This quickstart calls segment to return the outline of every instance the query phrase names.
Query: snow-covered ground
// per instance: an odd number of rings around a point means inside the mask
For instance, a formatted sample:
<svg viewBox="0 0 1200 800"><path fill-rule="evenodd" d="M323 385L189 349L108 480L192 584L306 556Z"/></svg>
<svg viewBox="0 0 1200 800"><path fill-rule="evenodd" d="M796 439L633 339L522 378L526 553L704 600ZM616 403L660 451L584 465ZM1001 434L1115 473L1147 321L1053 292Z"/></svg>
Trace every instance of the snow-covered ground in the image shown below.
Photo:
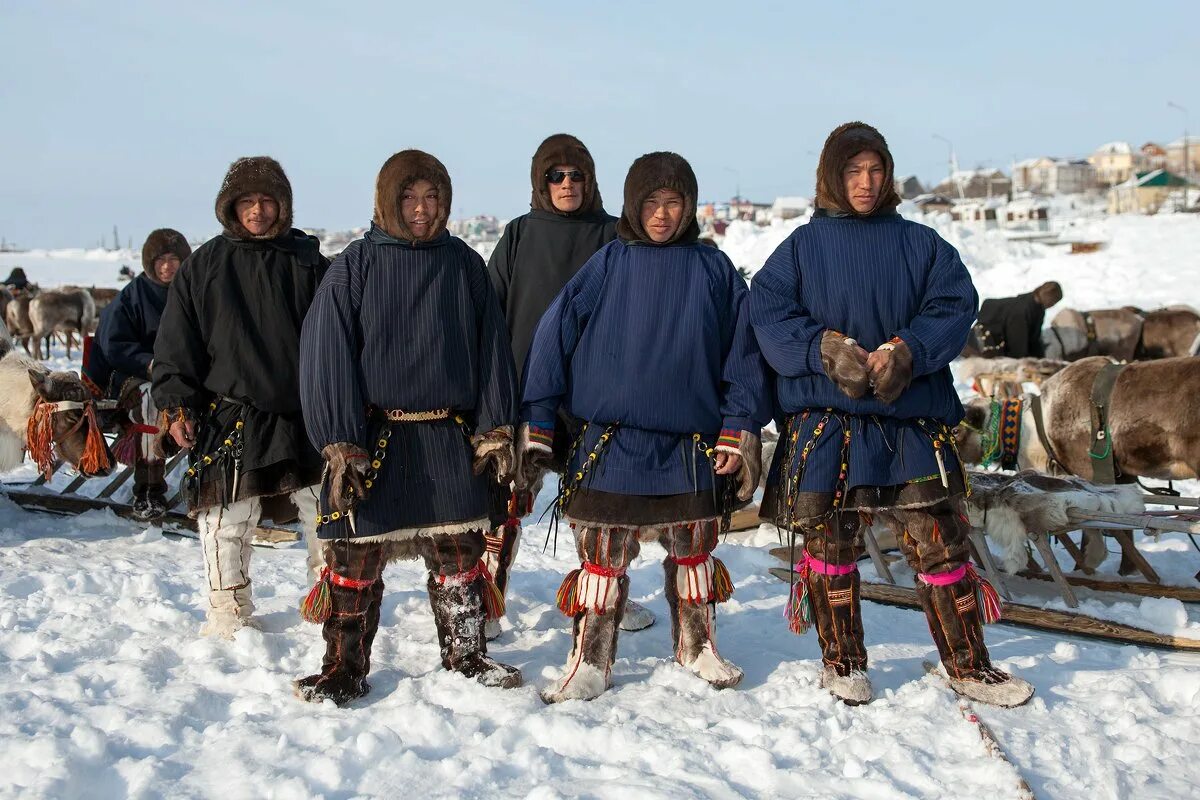
<svg viewBox="0 0 1200 800"><path fill-rule="evenodd" d="M943 685L922 673L921 661L936 657L922 614L865 602L864 618L877 699L867 707L845 708L818 687L817 637L791 635L783 619L786 586L767 575L776 534L768 527L720 547L738 590L719 612L721 651L747 670L742 687L718 693L673 664L658 547L647 546L631 571L633 597L653 608L660 622L644 632L622 634L613 690L594 702L543 707L536 691L557 676L569 647L568 626L553 604L561 576L575 565L568 532L560 531L557 552L540 552L547 525L530 528L513 576L508 628L491 652L523 669L528 686L512 692L493 691L442 671L421 568L413 562L389 566L381 630L375 646L371 695L347 709L304 704L290 696L290 679L316 670L323 650L319 628L300 622L295 606L306 589L302 548L255 549L254 580L261 625L228 642L197 638L204 606L199 542L147 530L99 511L70 519L26 512L0 497L0 739L3 743L2 797L579 797L931 797L1014 798L1019 771L1040 798L1189 798L1200 781L1200 655L1156 651L998 625L987 632L995 660L1035 682L1039 694L1029 706L1014 710L978 709L1017 769L991 758ZM1178 216L1084 219L1085 236L1105 240L1107 249L1088 256L948 226L943 231L961 250L985 296L1023 291L1048 278L1063 282L1067 306L1194 304L1200 272L1200 217ZM41 284L115 285L120 264L140 265L135 253L0 253L0 272L19 264ZM1121 601L1081 590L1086 612L1195 638L1200 620L1194 607L1170 601ZM732 227L723 245L738 264L754 271L797 222L766 229ZM1163 576L1186 585L1200 557L1180 535L1142 545ZM1051 586L1013 585L1022 598L1053 606Z"/></svg>

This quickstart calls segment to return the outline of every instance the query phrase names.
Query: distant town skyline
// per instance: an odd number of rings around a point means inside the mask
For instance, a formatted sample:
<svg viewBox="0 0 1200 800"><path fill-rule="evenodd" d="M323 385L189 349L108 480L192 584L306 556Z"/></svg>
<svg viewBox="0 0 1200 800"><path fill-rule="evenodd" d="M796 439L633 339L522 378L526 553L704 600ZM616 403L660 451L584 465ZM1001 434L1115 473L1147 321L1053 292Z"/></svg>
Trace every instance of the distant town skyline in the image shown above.
<svg viewBox="0 0 1200 800"><path fill-rule="evenodd" d="M235 157L266 153L281 160L295 188L296 225L339 230L365 225L371 216L375 173L389 154L409 146L426 149L445 161L454 182L453 217L514 216L528 209L529 158L543 136L563 130L579 135L592 150L608 211L619 214L625 169L640 153L670 148L692 161L705 200L811 195L817 156L829 130L850 118L872 122L888 137L900 175L916 174L926 186L946 176L951 147L961 168L996 167L1007 173L1013 162L1036 156L1084 157L1108 141L1167 143L1200 128L1194 38L1185 34L1200 28L1200 5L1174 1L1134 10L1124 3L1059 4L1016 2L1000 7L941 2L909 5L716 3L567 5L554 3L425 5L213 2L189 7L137 0L115 6L50 3L0 6L7 44L0 52L0 99L7 123L0 127L0 237L26 247L87 246L111 237L114 223L136 247L153 227L171 226L196 239L218 231L211 207L222 176ZM1139 26L1155 35L1152 44L1135 35Z"/></svg>

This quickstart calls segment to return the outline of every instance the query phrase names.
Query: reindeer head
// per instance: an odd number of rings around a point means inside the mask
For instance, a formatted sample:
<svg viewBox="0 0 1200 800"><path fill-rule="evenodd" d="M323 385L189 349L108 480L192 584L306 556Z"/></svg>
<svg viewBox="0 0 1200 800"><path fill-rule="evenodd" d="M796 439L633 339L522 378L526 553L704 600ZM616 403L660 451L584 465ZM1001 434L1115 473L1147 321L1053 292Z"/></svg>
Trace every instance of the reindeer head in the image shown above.
<svg viewBox="0 0 1200 800"><path fill-rule="evenodd" d="M983 431L987 423L990 412L990 404L988 400L981 398L973 398L965 405L965 415L963 419L953 430L958 453L962 460L968 464L980 464L983 458Z"/></svg>
<svg viewBox="0 0 1200 800"><path fill-rule="evenodd" d="M27 444L30 454L46 478L53 472L55 453L84 475L91 477L109 475L114 460L105 440L95 413L94 398L77 374L59 371L46 373L31 368L28 373L37 397L27 430Z"/></svg>

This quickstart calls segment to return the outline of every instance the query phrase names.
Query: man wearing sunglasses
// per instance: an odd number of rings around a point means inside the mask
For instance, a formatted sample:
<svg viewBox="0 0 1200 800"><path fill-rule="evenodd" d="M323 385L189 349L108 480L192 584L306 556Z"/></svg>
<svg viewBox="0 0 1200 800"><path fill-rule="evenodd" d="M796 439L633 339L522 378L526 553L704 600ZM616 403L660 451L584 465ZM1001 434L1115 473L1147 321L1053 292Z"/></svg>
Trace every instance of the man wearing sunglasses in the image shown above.
<svg viewBox="0 0 1200 800"><path fill-rule="evenodd" d="M555 134L542 141L531 162L531 211L509 222L489 261L488 270L506 317L519 382L537 324L561 289L596 251L616 237L617 219L604 211L592 157L583 142L568 134ZM501 591L506 591L510 566L515 557L520 531L519 517L531 510L533 492L519 490L510 496L501 486L494 494L492 508L492 534L488 536L487 562ZM552 467L561 472L574 434L566 417L558 419L554 443L555 459ZM635 603L628 602L622 626L625 630L637 630L653 624L653 614ZM498 621L488 622L488 639L501 633Z"/></svg>

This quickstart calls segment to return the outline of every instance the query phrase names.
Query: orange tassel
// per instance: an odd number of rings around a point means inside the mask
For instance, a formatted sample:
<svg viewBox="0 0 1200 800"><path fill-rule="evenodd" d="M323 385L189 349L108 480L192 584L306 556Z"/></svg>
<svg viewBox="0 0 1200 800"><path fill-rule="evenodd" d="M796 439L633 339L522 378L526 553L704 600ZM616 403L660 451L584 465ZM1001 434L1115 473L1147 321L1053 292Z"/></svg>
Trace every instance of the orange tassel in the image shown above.
<svg viewBox="0 0 1200 800"><path fill-rule="evenodd" d="M53 411L49 404L39 401L35 406L32 414L27 423L27 448L30 456L36 464L41 475L47 480L52 477L54 465L52 416Z"/></svg>
<svg viewBox="0 0 1200 800"><path fill-rule="evenodd" d="M322 570L321 576L301 603L299 609L301 617L306 621L318 624L324 623L330 616L332 612L332 604L329 577L330 571L327 567Z"/></svg>
<svg viewBox="0 0 1200 800"><path fill-rule="evenodd" d="M85 408L84 413L88 430L85 447L79 463L80 470L86 474L96 474L108 470L111 466L106 443L95 413L94 404L88 403Z"/></svg>
<svg viewBox="0 0 1200 800"><path fill-rule="evenodd" d="M727 568L720 559L713 557L713 586L712 601L719 603L727 601L733 595L734 589L731 577Z"/></svg>
<svg viewBox="0 0 1200 800"><path fill-rule="evenodd" d="M497 620L505 616L505 598L484 562L480 559L477 568L484 579L483 593L483 602L486 615L488 620Z"/></svg>

